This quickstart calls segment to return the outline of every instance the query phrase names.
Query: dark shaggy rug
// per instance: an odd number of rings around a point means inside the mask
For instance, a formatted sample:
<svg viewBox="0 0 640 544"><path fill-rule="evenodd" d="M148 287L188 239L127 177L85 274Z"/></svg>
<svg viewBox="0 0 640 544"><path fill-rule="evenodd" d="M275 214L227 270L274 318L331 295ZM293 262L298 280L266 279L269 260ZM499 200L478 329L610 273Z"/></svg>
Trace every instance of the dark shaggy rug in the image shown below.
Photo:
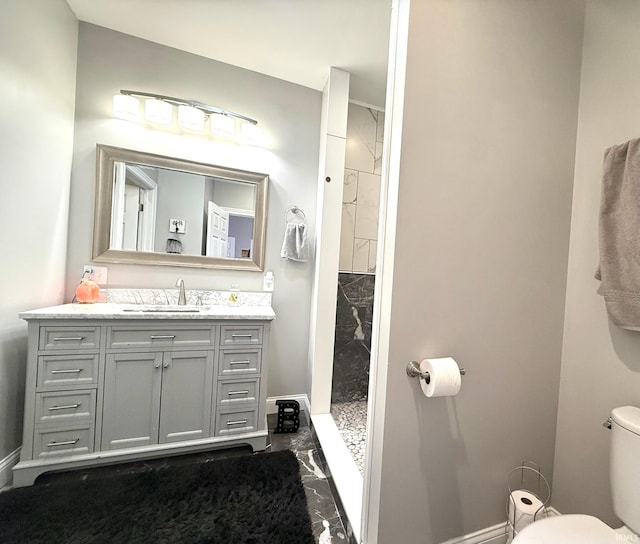
<svg viewBox="0 0 640 544"><path fill-rule="evenodd" d="M297 461L291 450L218 460L206 463L177 466L141 473L121 475L99 479L14 489L0 494L0 542L15 544L99 544L103 543L152 544L176 543L203 544L312 544L314 539Z"/></svg>

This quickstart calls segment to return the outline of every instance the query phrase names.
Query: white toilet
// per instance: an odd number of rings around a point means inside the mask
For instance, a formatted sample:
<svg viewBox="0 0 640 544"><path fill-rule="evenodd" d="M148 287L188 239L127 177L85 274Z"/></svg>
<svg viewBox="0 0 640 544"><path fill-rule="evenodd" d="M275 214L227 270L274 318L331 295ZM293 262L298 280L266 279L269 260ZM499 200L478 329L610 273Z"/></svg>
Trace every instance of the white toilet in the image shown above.
<svg viewBox="0 0 640 544"><path fill-rule="evenodd" d="M512 544L619 544L624 543L631 544L640 543L640 466L640 407L626 406L613 409L611 417L611 433L610 477L614 511L625 525L619 529L615 530L593 516L583 515L562 515L542 519L527 526L513 539Z"/></svg>

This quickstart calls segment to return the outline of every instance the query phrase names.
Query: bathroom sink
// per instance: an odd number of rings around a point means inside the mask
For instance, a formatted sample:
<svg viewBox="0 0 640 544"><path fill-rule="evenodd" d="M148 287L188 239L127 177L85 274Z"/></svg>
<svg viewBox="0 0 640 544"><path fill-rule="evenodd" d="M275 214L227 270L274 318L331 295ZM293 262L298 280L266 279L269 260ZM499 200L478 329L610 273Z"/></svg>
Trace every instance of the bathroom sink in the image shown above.
<svg viewBox="0 0 640 544"><path fill-rule="evenodd" d="M195 309L183 309L159 308L157 309L143 309L139 310L133 309L125 309L122 311L129 312L155 313L177 313L175 312L190 313L198 312L201 310Z"/></svg>
<svg viewBox="0 0 640 544"><path fill-rule="evenodd" d="M205 308L201 306L166 305L156 305L152 306L148 305L133 305L122 309L123 312L150 313L197 313L203 310Z"/></svg>

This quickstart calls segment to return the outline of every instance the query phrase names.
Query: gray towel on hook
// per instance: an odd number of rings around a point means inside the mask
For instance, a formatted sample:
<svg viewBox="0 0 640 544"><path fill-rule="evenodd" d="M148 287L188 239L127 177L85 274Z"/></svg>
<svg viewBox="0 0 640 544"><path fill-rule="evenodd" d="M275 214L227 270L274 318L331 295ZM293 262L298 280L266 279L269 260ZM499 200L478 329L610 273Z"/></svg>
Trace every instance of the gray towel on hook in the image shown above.
<svg viewBox="0 0 640 544"><path fill-rule="evenodd" d="M599 228L600 262L595 277L602 282L597 292L604 297L608 314L613 323L625 329L640 331L640 138L610 148L605 151Z"/></svg>
<svg viewBox="0 0 640 544"><path fill-rule="evenodd" d="M306 228L306 224L303 222L287 222L280 257L295 261L306 262L308 258L308 253Z"/></svg>

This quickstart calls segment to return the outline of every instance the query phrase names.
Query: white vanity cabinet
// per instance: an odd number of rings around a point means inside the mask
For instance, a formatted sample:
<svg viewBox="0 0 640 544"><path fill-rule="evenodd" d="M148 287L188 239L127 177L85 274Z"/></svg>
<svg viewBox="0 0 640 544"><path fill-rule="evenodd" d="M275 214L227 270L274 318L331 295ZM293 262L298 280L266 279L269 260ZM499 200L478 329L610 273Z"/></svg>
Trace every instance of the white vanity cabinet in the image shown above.
<svg viewBox="0 0 640 544"><path fill-rule="evenodd" d="M265 449L267 443L265 370L272 310L259 312L259 318L224 319L201 312L196 319L186 314L155 316L142 314L131 320L131 315L109 314L106 308L96 318L61 315L77 305L62 305L56 319L51 319L50 312L40 316L37 311L27 313L29 340L23 442L20 461L14 468L14 486L31 485L37 476L45 472L190 452L249 443L255 450Z"/></svg>

